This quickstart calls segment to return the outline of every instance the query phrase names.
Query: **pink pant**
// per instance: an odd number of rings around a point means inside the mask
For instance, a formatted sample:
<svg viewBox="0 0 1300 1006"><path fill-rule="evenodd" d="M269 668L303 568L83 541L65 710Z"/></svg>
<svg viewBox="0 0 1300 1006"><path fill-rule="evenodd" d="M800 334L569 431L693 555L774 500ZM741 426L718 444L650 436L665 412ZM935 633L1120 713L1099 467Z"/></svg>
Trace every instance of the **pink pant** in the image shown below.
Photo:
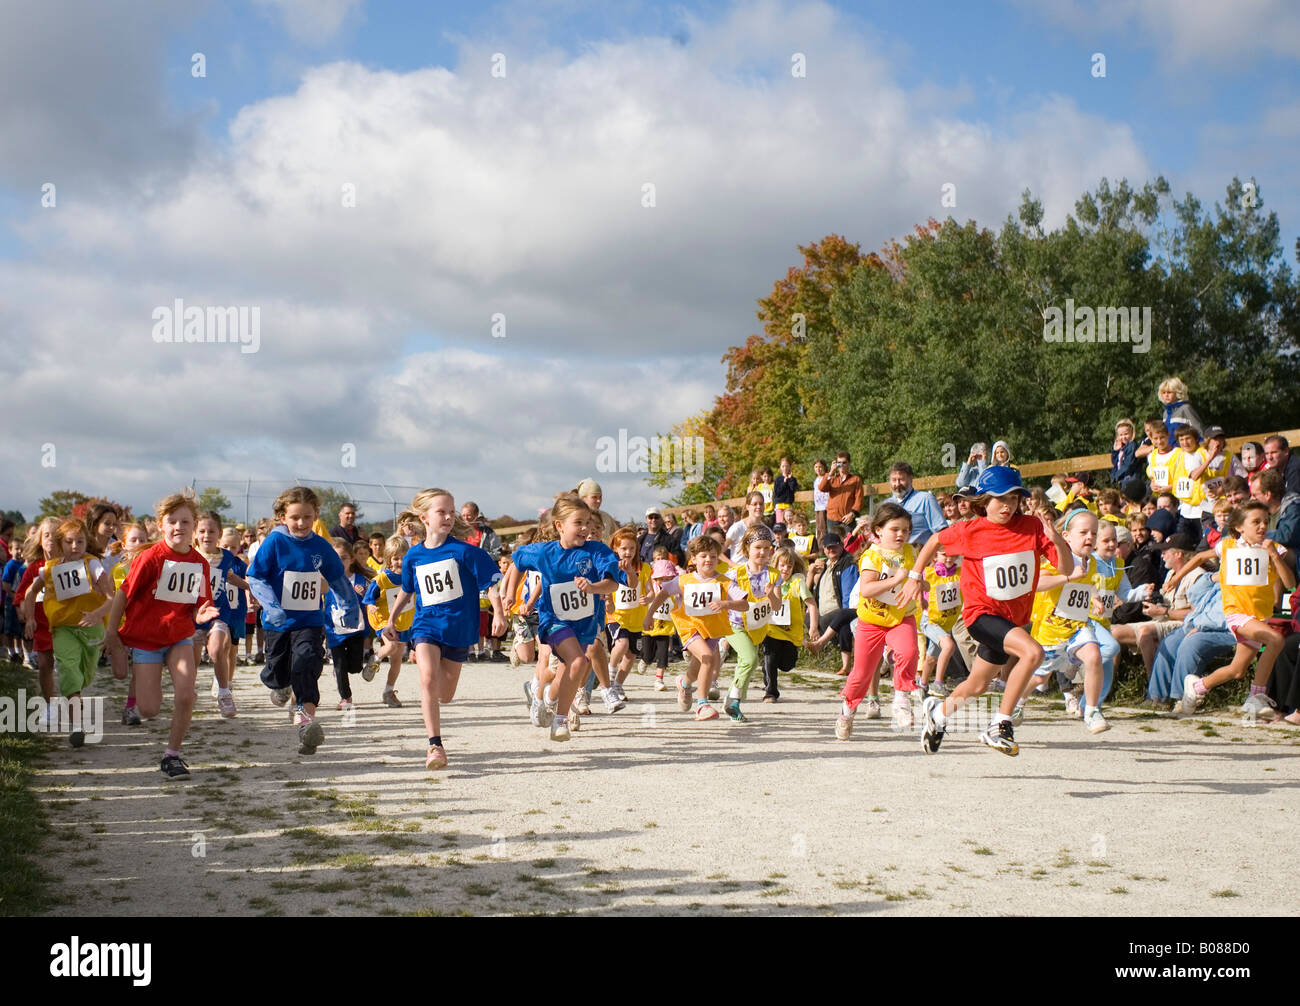
<svg viewBox="0 0 1300 1006"><path fill-rule="evenodd" d="M871 679L886 646L892 650L894 660L893 685L896 692L910 692L916 689L915 679L918 656L917 629L914 618L909 616L896 626L888 629L859 620L855 630L853 668L841 693L842 697L851 709L855 710L867 693Z"/></svg>

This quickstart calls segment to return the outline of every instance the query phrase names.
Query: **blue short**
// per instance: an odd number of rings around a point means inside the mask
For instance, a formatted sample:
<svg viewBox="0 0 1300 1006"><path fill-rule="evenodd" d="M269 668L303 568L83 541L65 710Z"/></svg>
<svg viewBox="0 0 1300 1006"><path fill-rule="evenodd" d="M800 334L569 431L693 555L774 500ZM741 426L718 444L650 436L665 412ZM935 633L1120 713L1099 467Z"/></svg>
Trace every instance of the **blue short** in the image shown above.
<svg viewBox="0 0 1300 1006"><path fill-rule="evenodd" d="M133 663L140 664L160 664L165 663L166 657L171 651L181 646L192 646L192 639L187 638L162 649L149 650L133 647L128 648Z"/></svg>
<svg viewBox="0 0 1300 1006"><path fill-rule="evenodd" d="M437 647L441 654L441 659L462 664L468 657L468 646L450 646L430 636L421 635L410 640L410 644L413 648L422 643ZM407 630L408 636L411 630Z"/></svg>
<svg viewBox="0 0 1300 1006"><path fill-rule="evenodd" d="M553 649L568 639L576 639L584 652L595 640L595 636L584 638L578 635L571 626L563 623L554 623L540 630L538 634L538 639L541 644L551 646Z"/></svg>

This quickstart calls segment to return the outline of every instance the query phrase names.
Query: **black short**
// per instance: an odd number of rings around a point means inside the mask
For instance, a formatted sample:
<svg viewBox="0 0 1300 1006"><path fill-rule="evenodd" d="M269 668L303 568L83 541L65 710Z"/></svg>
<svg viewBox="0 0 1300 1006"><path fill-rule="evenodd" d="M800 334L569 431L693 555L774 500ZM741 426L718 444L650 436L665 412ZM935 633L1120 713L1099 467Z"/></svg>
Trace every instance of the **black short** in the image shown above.
<svg viewBox="0 0 1300 1006"><path fill-rule="evenodd" d="M968 626L968 631L977 644L977 654L979 658L997 665L1006 664L1008 657L1003 647L1006 636L1017 626L1003 617L989 614L982 614L976 618L972 624Z"/></svg>
<svg viewBox="0 0 1300 1006"><path fill-rule="evenodd" d="M610 623L607 627L610 639L610 649L620 639L627 639L633 652L638 652L642 633L633 631L615 623Z"/></svg>

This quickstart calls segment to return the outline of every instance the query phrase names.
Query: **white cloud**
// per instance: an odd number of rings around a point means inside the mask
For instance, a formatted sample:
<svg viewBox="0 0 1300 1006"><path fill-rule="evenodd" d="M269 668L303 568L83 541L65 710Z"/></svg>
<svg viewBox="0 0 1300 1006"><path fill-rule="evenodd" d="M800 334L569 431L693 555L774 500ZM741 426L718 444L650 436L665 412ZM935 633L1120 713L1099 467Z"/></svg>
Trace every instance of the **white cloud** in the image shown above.
<svg viewBox="0 0 1300 1006"><path fill-rule="evenodd" d="M649 434L707 406L721 387L720 353L755 330L754 303L797 257L795 246L837 231L873 249L930 216L942 217L941 185L958 185L957 217L997 226L1028 186L1043 197L1051 223L1102 176L1146 179L1147 161L1128 127L1081 111L1070 100L1051 96L1009 123L972 122L927 85L915 96L898 85L872 46L825 4L739 6L715 21L693 20L687 45L656 37L601 43L573 56L511 54L505 80L490 76L492 46L465 45L459 68L396 73L339 62L308 71L296 91L242 108L220 148L201 155L178 184L145 202L65 200L17 225L32 251L25 263L0 262L0 332L26 368L14 405L23 409L70 376L59 361L81 362L58 435L98 447L79 484L149 443L166 475L217 465L260 474L337 471L341 442L359 444L358 480L440 484L475 494L488 512L527 509L591 472L595 437L625 428ZM217 346L158 347L148 339L150 311L180 296L189 304L262 306L262 351L248 356ZM0 481L9 496L54 474L31 469L38 453L24 441ZM633 474L606 485L609 505L634 507L656 496ZM402 355L412 334L435 337L440 353ZM488 328L494 312L506 314L508 337L493 341ZM790 77L793 51L807 55L807 79ZM643 182L656 185L656 208L641 207ZM342 206L344 184L355 185L356 207Z"/></svg>

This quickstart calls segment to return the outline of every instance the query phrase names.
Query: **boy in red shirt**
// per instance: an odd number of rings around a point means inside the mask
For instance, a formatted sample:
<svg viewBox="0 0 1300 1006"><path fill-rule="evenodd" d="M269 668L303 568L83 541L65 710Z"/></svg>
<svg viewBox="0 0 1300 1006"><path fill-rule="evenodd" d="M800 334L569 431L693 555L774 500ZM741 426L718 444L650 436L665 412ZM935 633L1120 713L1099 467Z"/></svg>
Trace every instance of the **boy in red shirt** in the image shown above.
<svg viewBox="0 0 1300 1006"><path fill-rule="evenodd" d="M106 640L117 635L131 649L138 707L143 718L157 716L162 702L161 675L165 663L174 688L174 708L168 744L160 768L168 780L189 779L189 768L179 754L195 708L197 665L192 642L196 624L211 622L220 613L211 598L208 563L192 544L199 511L193 494L177 492L156 505L161 540L135 558L109 613Z"/></svg>
<svg viewBox="0 0 1300 1006"><path fill-rule="evenodd" d="M1028 495L1017 472L1005 466L990 466L979 478L977 499L971 503L981 516L952 525L932 536L918 555L900 596L900 604L907 604L922 594L924 572L941 544L948 556L964 556L961 567L962 619L979 648L969 677L945 699L927 698L923 706L922 747L926 753L938 752L948 717L968 699L983 694L1008 658L1015 658L998 712L980 742L1010 756L1018 754L1011 718L1015 703L1043 658L1043 649L1026 630L1031 618L1041 559L1045 554L1060 573L1067 576L1073 571L1073 555L1046 513L1031 517L1018 513L1021 498Z"/></svg>

